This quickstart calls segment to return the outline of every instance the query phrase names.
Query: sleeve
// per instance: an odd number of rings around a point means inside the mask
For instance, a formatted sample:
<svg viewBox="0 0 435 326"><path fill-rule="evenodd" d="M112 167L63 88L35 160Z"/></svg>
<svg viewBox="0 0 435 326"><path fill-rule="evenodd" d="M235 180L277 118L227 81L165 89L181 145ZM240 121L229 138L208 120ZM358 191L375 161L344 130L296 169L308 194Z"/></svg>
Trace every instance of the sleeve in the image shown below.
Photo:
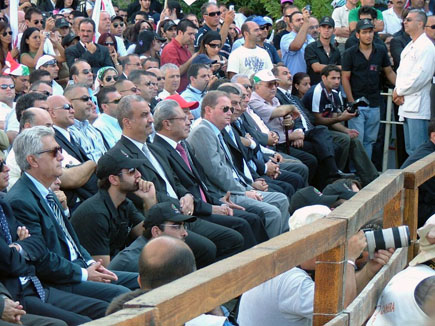
<svg viewBox="0 0 435 326"><path fill-rule="evenodd" d="M342 64L342 70L345 71L352 71L352 55L351 51L347 50L344 51L341 62Z"/></svg>
<svg viewBox="0 0 435 326"><path fill-rule="evenodd" d="M290 45L293 41L295 38L296 34L294 33L288 33L281 38L280 47L283 55L285 54L283 53L288 53L291 55L295 54L298 52L290 51L289 49Z"/></svg>
<svg viewBox="0 0 435 326"><path fill-rule="evenodd" d="M275 64L282 62L281 58L279 56L275 46L270 46L270 48L272 56L272 63Z"/></svg>
<svg viewBox="0 0 435 326"><path fill-rule="evenodd" d="M387 50L384 48L382 48L383 55L382 66L383 68L388 67L392 65L389 57L388 54Z"/></svg>
<svg viewBox="0 0 435 326"><path fill-rule="evenodd" d="M400 55L403 49L403 48L398 38L399 37L393 37L393 38L390 42L390 52L393 59L394 65L397 68L399 66L400 62Z"/></svg>
<svg viewBox="0 0 435 326"><path fill-rule="evenodd" d="M31 269L32 265L28 264L23 256L14 248L9 247L8 245L2 237L0 237L0 254L1 258L0 271L0 275L2 278L17 277L28 274Z"/></svg>
<svg viewBox="0 0 435 326"><path fill-rule="evenodd" d="M229 56L227 66L227 70L228 72L239 73L239 65L238 58L237 56L239 51L233 51L235 52L231 52Z"/></svg>
<svg viewBox="0 0 435 326"><path fill-rule="evenodd" d="M169 45L165 46L162 52L160 60L161 62L161 66L162 66L167 63L172 63L178 66L180 66L180 63L178 59L179 57L176 51L175 47Z"/></svg>
<svg viewBox="0 0 435 326"><path fill-rule="evenodd" d="M263 120L266 124L270 122L273 109L273 107L271 110L271 107L260 101L255 99L249 102L249 107Z"/></svg>
<svg viewBox="0 0 435 326"><path fill-rule="evenodd" d="M319 62L319 59L314 48L318 45L315 43L310 43L305 49L305 54L304 54L307 67L311 67L312 64L315 63Z"/></svg>
<svg viewBox="0 0 435 326"><path fill-rule="evenodd" d="M127 55L127 50L126 50L124 42L120 38L116 37L117 47L119 55L120 56L122 57Z"/></svg>
<svg viewBox="0 0 435 326"><path fill-rule="evenodd" d="M128 210L128 214L130 222L132 226L135 226L140 223L144 221L144 215L141 214L136 208L132 202L128 199L125 200L127 200Z"/></svg>
<svg viewBox="0 0 435 326"><path fill-rule="evenodd" d="M356 8L352 9L349 13L349 23L352 22L357 22L358 20L358 8Z"/></svg>
<svg viewBox="0 0 435 326"><path fill-rule="evenodd" d="M376 8L377 14L377 18L378 20L382 20L383 22L383 15L381 11L377 9Z"/></svg>
<svg viewBox="0 0 435 326"><path fill-rule="evenodd" d="M341 22L339 14L339 8L335 8L337 9L334 9L331 16L335 23L335 28L339 28L344 27L341 24Z"/></svg>
<svg viewBox="0 0 435 326"><path fill-rule="evenodd" d="M275 35L273 39L273 44L276 49L279 49L280 48L280 44L282 36L282 33L279 33Z"/></svg>

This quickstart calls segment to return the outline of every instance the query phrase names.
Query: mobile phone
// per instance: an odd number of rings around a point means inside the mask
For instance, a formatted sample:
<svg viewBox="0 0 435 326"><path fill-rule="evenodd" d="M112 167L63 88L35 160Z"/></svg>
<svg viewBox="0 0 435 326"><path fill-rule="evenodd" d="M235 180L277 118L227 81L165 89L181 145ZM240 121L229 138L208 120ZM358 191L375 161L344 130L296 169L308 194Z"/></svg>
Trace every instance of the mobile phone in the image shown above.
<svg viewBox="0 0 435 326"><path fill-rule="evenodd" d="M311 6L309 5L307 5L303 8L306 9L311 15Z"/></svg>
<svg viewBox="0 0 435 326"><path fill-rule="evenodd" d="M230 5L229 8L230 11L234 11L234 5Z"/></svg>

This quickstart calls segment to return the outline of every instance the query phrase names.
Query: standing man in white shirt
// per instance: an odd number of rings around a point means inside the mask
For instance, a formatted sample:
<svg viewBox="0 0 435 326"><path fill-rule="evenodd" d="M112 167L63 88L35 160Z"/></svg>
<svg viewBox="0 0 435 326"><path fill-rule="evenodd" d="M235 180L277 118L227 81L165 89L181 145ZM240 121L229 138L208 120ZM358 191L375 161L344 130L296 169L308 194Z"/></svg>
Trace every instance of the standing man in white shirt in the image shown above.
<svg viewBox="0 0 435 326"><path fill-rule="evenodd" d="M412 40L404 49L401 54L401 61L397 71L396 87L393 93L393 100L396 105L400 105L399 110L400 121L404 121L404 128L406 152L410 155L414 152L417 147L428 140L427 130L431 114L430 103L430 95L431 85L435 69L435 48L433 43L424 32L424 28L427 22L427 18L425 13L417 9L412 9L404 20L404 26L405 32L409 34Z"/></svg>
<svg viewBox="0 0 435 326"><path fill-rule="evenodd" d="M349 22L349 14L350 10L355 9L358 2L358 0L347 0L345 5L334 9L332 13L332 17L335 23L335 30L336 40L338 44L338 48L342 54L345 48L345 43L350 35Z"/></svg>
<svg viewBox="0 0 435 326"><path fill-rule="evenodd" d="M383 33L393 34L401 30L402 26L402 13L405 5L405 1L403 0L392 0L393 4L393 7L383 12L384 22L384 28Z"/></svg>

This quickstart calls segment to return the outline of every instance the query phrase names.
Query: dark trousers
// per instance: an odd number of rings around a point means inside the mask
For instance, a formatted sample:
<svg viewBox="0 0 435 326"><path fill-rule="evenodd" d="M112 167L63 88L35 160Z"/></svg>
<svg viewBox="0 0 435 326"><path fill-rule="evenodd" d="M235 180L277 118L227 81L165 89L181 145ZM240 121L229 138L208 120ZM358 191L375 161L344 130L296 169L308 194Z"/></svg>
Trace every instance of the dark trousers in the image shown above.
<svg viewBox="0 0 435 326"><path fill-rule="evenodd" d="M30 314L26 313L28 314L22 316L21 319L22 325L27 326L67 326L67 323L59 319L52 318L48 317L46 317ZM0 326L17 326L17 324L15 323L11 323L0 320Z"/></svg>
<svg viewBox="0 0 435 326"><path fill-rule="evenodd" d="M292 147L289 150L291 156L295 157L308 167L309 171L309 176L308 181L311 182L311 181L314 177L316 173L318 165L318 162L315 156L309 153L299 149ZM276 149L281 152L286 153L287 153L286 144L287 143L281 143L276 146Z"/></svg>
<svg viewBox="0 0 435 326"><path fill-rule="evenodd" d="M108 306L107 302L100 300L59 290L50 286L46 290L46 302L42 302L31 284L27 284L24 289L24 296L22 300L22 303L27 313L60 319L64 321L69 325L79 325L95 319L103 317Z"/></svg>

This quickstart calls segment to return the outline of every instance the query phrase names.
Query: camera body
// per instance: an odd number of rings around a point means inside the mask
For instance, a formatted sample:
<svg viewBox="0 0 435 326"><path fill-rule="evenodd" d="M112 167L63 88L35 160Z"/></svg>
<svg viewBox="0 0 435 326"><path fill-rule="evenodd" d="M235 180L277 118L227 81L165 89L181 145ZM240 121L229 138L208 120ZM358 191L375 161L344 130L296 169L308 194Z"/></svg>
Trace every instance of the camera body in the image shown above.
<svg viewBox="0 0 435 326"><path fill-rule="evenodd" d="M373 259L375 251L382 249L397 248L408 247L411 242L409 229L407 225L385 229L381 229L377 230L369 229L365 229L363 230L365 234L367 242L367 247L370 259Z"/></svg>
<svg viewBox="0 0 435 326"><path fill-rule="evenodd" d="M347 103L347 104L345 109L350 113L356 113L356 116L359 116L359 112L358 107L365 107L370 105L369 101L365 97L361 97L354 101L355 102Z"/></svg>

